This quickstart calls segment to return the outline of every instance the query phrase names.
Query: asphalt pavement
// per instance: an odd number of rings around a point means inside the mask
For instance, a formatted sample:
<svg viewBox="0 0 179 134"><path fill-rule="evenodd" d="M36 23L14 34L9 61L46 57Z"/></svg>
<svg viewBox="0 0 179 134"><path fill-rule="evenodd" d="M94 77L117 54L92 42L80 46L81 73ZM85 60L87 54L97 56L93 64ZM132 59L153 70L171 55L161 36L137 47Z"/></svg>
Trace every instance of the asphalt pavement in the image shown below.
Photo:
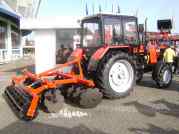
<svg viewBox="0 0 179 134"><path fill-rule="evenodd" d="M0 70L0 121L0 134L179 134L179 78L175 77L173 83L169 88L165 89L158 89L155 84L151 79L150 74L145 75L144 78L139 85L136 85L133 92L127 97L122 99L112 100L104 99L96 108L88 109L82 109L71 104L64 103L63 108L58 110L60 112L48 114L41 111L36 119L30 122L21 121L16 117L14 113L4 99L3 94L5 88L8 84L12 76L16 74L16 72L23 68L31 66L33 62L22 62L23 66L19 66L20 61L11 64L1 65Z"/></svg>

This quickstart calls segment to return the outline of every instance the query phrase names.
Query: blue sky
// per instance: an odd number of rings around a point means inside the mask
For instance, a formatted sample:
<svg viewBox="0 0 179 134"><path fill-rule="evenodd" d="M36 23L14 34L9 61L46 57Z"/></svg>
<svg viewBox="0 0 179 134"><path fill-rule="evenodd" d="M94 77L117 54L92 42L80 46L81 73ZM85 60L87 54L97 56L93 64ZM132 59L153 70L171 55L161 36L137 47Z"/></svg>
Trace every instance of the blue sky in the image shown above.
<svg viewBox="0 0 179 134"><path fill-rule="evenodd" d="M152 31L156 31L157 29L156 25L157 19L164 19L173 18L174 22L174 27L173 32L175 32L179 33L179 15L176 14L179 13L179 0L42 0L42 2L39 11L39 17L52 16L85 16L85 12L86 2L88 5L89 14L93 14L92 7L94 4L95 8L95 13L98 13L98 6L101 5L102 11L109 12L113 11L112 10L112 2L114 6L114 12L117 11L117 5L119 4L121 12L121 14L135 15L137 14L140 23L143 23L146 17L148 18L148 29Z"/></svg>

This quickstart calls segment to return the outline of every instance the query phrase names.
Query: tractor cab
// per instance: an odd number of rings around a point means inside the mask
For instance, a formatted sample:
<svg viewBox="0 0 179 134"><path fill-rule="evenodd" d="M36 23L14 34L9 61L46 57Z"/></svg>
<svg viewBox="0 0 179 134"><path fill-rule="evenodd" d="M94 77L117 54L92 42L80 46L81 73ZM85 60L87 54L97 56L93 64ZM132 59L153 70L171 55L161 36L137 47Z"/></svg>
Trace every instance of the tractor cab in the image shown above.
<svg viewBox="0 0 179 134"><path fill-rule="evenodd" d="M96 15L87 17L83 19L81 25L82 29L81 40L81 46L83 47L92 48L90 47L97 48L98 48L105 45L105 46L122 45L138 45L139 36L138 33L138 27L137 18L133 16L113 15L102 14L98 14Z"/></svg>

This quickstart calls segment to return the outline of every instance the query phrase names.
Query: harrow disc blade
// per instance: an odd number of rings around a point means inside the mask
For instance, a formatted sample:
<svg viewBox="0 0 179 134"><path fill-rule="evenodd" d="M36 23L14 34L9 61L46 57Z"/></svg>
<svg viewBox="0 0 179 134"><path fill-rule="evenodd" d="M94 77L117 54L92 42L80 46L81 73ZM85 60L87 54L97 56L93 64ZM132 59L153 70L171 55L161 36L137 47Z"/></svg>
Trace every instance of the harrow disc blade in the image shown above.
<svg viewBox="0 0 179 134"><path fill-rule="evenodd" d="M102 93L96 88L94 89L90 88L85 90L80 94L79 99L79 105L84 108L91 108L95 107L102 101L102 97L103 97Z"/></svg>
<svg viewBox="0 0 179 134"><path fill-rule="evenodd" d="M60 111L62 109L64 102L64 97L62 96L60 91L58 90L56 90L53 95L51 92L47 92L45 95L45 99L44 102L45 100L44 104L47 108L48 112L52 113L56 113Z"/></svg>

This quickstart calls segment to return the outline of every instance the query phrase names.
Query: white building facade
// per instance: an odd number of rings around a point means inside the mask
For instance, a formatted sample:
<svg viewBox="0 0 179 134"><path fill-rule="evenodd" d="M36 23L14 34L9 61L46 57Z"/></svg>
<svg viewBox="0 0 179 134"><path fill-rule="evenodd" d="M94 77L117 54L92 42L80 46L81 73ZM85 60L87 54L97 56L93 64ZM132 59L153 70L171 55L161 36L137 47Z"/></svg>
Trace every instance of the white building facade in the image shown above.
<svg viewBox="0 0 179 134"><path fill-rule="evenodd" d="M25 44L22 37L28 33L24 34L24 31L21 31L20 28L20 20L22 19L33 18L37 11L38 6L40 6L40 1L42 0L0 0L0 64L3 63L11 61L11 60L19 58L23 56L23 46L25 46Z"/></svg>
<svg viewBox="0 0 179 134"><path fill-rule="evenodd" d="M0 2L0 63L2 63L7 62L20 57L22 56L22 49L20 43L20 18L9 6L2 2Z"/></svg>
<svg viewBox="0 0 179 134"><path fill-rule="evenodd" d="M59 16L61 17L41 18L35 19L31 19L27 20L27 19L21 21L21 29L28 30L32 30L34 36L33 36L35 51L35 71L37 74L52 68L55 67L56 63L56 53L62 44L65 47L69 47L73 48L73 44L74 40L73 36L79 32L80 26L78 22L76 21L81 17Z"/></svg>

